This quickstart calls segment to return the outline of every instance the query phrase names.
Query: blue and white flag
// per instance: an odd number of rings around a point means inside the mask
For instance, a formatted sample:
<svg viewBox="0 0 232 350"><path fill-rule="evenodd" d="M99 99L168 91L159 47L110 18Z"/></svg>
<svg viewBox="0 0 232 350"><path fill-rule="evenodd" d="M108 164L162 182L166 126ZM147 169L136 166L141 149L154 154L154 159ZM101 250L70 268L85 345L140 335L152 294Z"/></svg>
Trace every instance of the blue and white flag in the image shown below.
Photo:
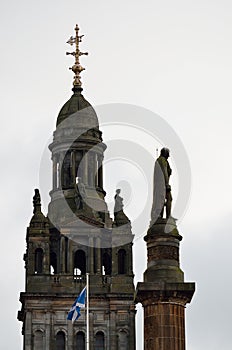
<svg viewBox="0 0 232 350"><path fill-rule="evenodd" d="M86 290L86 286L81 292L78 297L77 297L68 314L67 319L72 321L73 324L74 322L74 321L78 319L81 315L80 311L81 307L85 307Z"/></svg>

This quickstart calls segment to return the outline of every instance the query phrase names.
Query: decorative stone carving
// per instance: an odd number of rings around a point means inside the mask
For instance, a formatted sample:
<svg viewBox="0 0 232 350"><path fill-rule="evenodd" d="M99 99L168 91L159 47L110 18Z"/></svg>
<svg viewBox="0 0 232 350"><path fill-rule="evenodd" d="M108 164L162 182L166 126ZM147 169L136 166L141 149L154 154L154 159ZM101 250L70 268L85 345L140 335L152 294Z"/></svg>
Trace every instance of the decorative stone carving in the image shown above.
<svg viewBox="0 0 232 350"><path fill-rule="evenodd" d="M121 191L120 189L117 189L114 197L115 201L114 212L114 217L115 225L118 226L124 225L130 223L130 221L128 217L125 214L123 210L123 198L119 195Z"/></svg>
<svg viewBox="0 0 232 350"><path fill-rule="evenodd" d="M179 262L179 251L178 247L172 246L157 246L150 248L148 251L148 260L149 262L154 260L171 259L175 260Z"/></svg>

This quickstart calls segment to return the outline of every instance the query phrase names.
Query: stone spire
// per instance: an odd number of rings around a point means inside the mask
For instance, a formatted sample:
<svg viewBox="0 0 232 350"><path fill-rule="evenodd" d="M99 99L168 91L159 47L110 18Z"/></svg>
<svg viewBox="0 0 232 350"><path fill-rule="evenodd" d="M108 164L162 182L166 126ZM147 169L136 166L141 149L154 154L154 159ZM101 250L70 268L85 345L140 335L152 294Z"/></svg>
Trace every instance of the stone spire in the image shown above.
<svg viewBox="0 0 232 350"><path fill-rule="evenodd" d="M85 68L81 66L79 59L80 59L80 56L84 55L88 55L87 51L86 53L85 51L84 53L79 50L79 43L82 42L82 37L85 35L79 35L79 28L77 24L76 25L75 29L76 35L75 37L71 36L67 43L71 45L71 47L74 43L76 47L76 50L73 52L66 52L67 55L73 55L75 58L75 62L73 66L68 69L71 69L74 73L75 74L73 83L74 89L75 87L79 87L82 85L81 80L80 74Z"/></svg>

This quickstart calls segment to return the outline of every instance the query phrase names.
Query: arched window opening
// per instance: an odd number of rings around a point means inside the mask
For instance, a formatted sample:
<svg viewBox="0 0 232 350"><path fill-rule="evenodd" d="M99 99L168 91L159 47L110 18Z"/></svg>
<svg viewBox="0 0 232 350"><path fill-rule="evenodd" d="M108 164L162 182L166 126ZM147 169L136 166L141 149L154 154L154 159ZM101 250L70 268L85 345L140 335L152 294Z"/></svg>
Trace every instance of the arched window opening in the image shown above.
<svg viewBox="0 0 232 350"><path fill-rule="evenodd" d="M65 336L64 332L60 331L56 334L56 350L65 350Z"/></svg>
<svg viewBox="0 0 232 350"><path fill-rule="evenodd" d="M55 252L51 252L50 257L50 273L53 274L57 274L57 256Z"/></svg>
<svg viewBox="0 0 232 350"><path fill-rule="evenodd" d="M105 348L105 344L104 333L100 331L96 333L95 340L95 350L104 350Z"/></svg>
<svg viewBox="0 0 232 350"><path fill-rule="evenodd" d="M43 272L43 250L41 248L37 248L35 251L35 274L38 274Z"/></svg>
<svg viewBox="0 0 232 350"><path fill-rule="evenodd" d="M118 252L118 273L121 274L126 274L126 251L124 249L120 249Z"/></svg>
<svg viewBox="0 0 232 350"><path fill-rule="evenodd" d="M128 350L128 348L127 333L124 331L120 331L118 335L118 349L123 350Z"/></svg>
<svg viewBox="0 0 232 350"><path fill-rule="evenodd" d="M81 275L87 274L86 273L86 255L84 251L82 250L78 250L75 252L74 259L74 272L75 274L75 269L79 269L81 271Z"/></svg>
<svg viewBox="0 0 232 350"><path fill-rule="evenodd" d="M102 270L102 274L105 275L111 275L112 266L111 261L110 255L106 252L103 254L102 263L103 266Z"/></svg>
<svg viewBox="0 0 232 350"><path fill-rule="evenodd" d="M79 331L78 333L77 331L76 338L76 349L79 350L85 350L85 334L83 332Z"/></svg>
<svg viewBox="0 0 232 350"><path fill-rule="evenodd" d="M34 350L42 350L44 349L43 344L43 332L39 330L37 330L34 335Z"/></svg>

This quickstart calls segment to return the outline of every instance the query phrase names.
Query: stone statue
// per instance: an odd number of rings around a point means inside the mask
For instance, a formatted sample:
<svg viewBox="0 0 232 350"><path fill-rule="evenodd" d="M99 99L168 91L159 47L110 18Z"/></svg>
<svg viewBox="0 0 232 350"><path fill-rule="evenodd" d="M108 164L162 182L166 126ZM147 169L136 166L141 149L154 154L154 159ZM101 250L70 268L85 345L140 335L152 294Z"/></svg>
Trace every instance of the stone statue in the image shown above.
<svg viewBox="0 0 232 350"><path fill-rule="evenodd" d="M80 177L78 179L78 183L76 185L76 190L75 201L77 209L83 209L86 197L86 193L85 186Z"/></svg>
<svg viewBox="0 0 232 350"><path fill-rule="evenodd" d="M154 172L154 180L153 187L154 185L153 194L153 204L151 214L151 220L152 224L155 223L158 218L163 218L164 212L164 207L166 207L166 218L169 218L171 215L171 208L172 202L171 187L169 184L169 179L172 172L168 160L170 152L168 148L162 148L160 154L155 163Z"/></svg>
<svg viewBox="0 0 232 350"><path fill-rule="evenodd" d="M119 195L121 191L122 190L118 189L117 188L116 193L114 197L115 200L114 213L116 213L122 210L123 210L123 198Z"/></svg>
<svg viewBox="0 0 232 350"><path fill-rule="evenodd" d="M130 223L130 221L128 217L125 214L123 210L123 198L119 195L121 191L120 189L117 189L114 197L115 201L114 210L114 219L116 226L119 226Z"/></svg>
<svg viewBox="0 0 232 350"><path fill-rule="evenodd" d="M40 211L41 205L41 200L40 196L39 189L35 189L35 194L33 198L33 204L34 208L33 213L35 214L39 209Z"/></svg>

